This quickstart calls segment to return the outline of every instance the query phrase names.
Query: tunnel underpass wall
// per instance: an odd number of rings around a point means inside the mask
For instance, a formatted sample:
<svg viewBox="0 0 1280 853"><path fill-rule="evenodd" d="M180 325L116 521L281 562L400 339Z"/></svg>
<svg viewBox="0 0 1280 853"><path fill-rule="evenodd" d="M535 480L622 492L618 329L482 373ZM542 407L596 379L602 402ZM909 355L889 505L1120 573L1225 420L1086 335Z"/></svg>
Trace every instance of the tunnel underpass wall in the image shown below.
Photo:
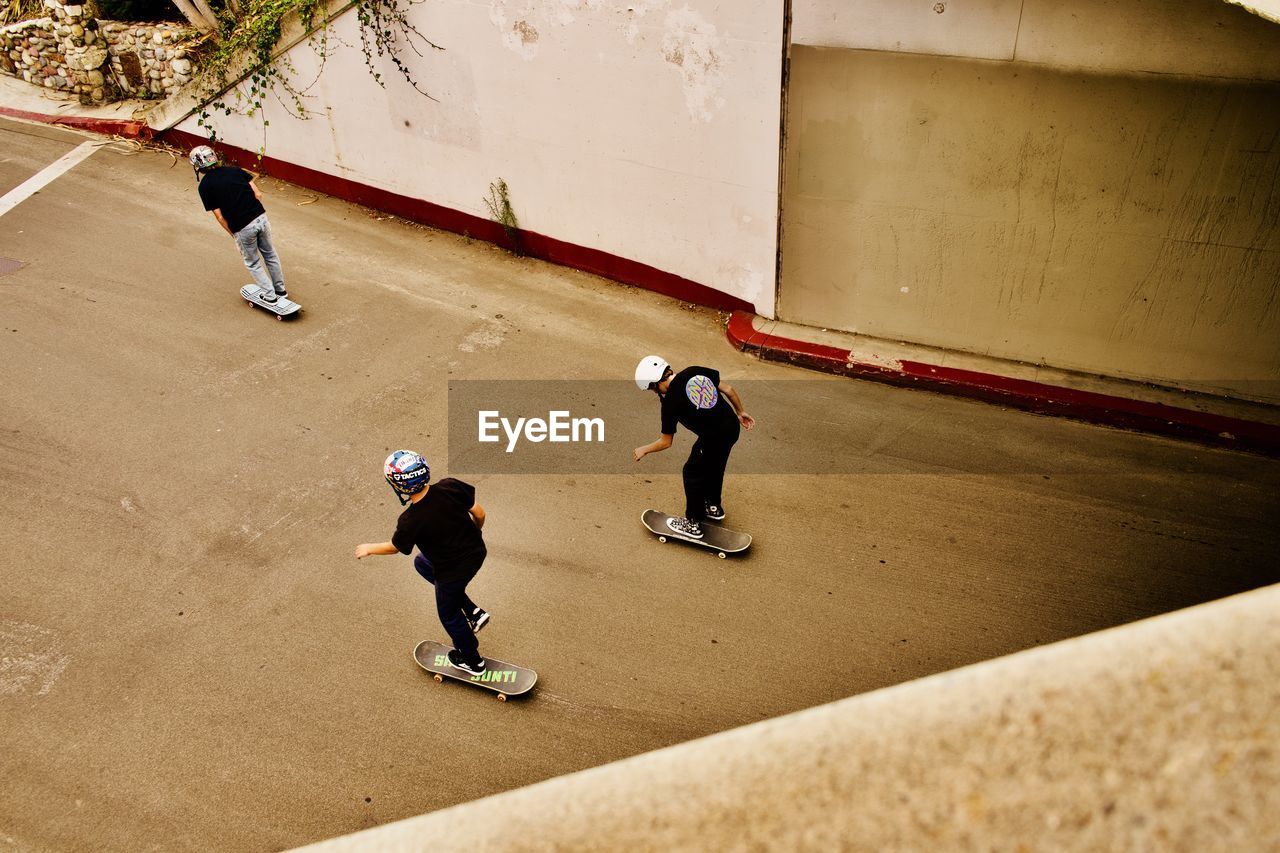
<svg viewBox="0 0 1280 853"><path fill-rule="evenodd" d="M785 167L779 317L792 321L1021 361L1280 402L1280 108L1280 27L1215 0L1187 0L1166 4L1074 0L1068 4L951 4L916 21L905 8L875 3L837 4L809 0L796 8L796 45L792 48Z"/></svg>

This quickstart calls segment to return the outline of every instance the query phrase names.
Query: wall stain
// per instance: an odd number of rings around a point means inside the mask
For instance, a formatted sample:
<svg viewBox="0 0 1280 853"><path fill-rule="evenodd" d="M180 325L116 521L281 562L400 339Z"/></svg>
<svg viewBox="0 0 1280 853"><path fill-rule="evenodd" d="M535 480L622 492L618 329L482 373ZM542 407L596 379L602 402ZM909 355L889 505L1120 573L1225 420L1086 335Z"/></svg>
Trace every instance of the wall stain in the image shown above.
<svg viewBox="0 0 1280 853"><path fill-rule="evenodd" d="M522 44L526 45L538 42L539 36L537 29L526 21L520 20L514 23L512 27L513 32L520 38Z"/></svg>
<svg viewBox="0 0 1280 853"><path fill-rule="evenodd" d="M658 56L679 73L689 116L696 121L709 122L726 103L721 94L725 83L726 44L716 27L688 4L672 9L673 0L636 0L621 6L601 0L490 0L489 19L501 35L503 45L526 60L533 60L550 39L549 31L556 27L564 28L577 23L580 16L595 15L594 24L604 23L622 35L628 45L640 44L642 49L652 50L652 43L641 39L640 20L651 13L668 8L661 27L661 38L656 46Z"/></svg>

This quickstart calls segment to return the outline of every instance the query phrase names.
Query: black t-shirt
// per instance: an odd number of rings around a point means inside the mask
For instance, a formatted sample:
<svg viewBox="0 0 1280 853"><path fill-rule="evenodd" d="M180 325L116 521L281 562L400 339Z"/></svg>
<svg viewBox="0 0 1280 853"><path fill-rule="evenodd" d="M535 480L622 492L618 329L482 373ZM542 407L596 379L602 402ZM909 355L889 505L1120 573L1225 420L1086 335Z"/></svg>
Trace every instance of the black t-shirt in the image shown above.
<svg viewBox="0 0 1280 853"><path fill-rule="evenodd" d="M719 392L720 376L717 370L692 365L674 375L662 400L661 411L661 432L668 435L674 434L678 423L701 438L710 441L737 439L739 432L739 422L731 403Z"/></svg>
<svg viewBox="0 0 1280 853"><path fill-rule="evenodd" d="M248 172L233 166L219 166L205 172L197 188L206 211L220 210L233 234L239 231L266 211L249 184L253 177Z"/></svg>
<svg viewBox="0 0 1280 853"><path fill-rule="evenodd" d="M467 483L451 478L446 478L431 486L422 500L408 506L400 515L391 543L402 553L409 555L415 546L433 565L437 580L446 581L458 580L478 569L488 554L480 530L468 512L475 504L475 488Z"/></svg>

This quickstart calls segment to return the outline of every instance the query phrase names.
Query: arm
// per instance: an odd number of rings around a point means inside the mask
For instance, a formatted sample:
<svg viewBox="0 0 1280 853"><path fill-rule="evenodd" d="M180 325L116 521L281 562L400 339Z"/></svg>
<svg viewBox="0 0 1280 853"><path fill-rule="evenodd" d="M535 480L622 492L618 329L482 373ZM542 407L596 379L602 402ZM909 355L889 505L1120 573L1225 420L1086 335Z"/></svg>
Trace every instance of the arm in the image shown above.
<svg viewBox="0 0 1280 853"><path fill-rule="evenodd" d="M260 191L255 182L257 176L255 175L250 179L249 185L258 201L262 202L262 196ZM248 174L253 175L253 172Z"/></svg>
<svg viewBox="0 0 1280 853"><path fill-rule="evenodd" d="M720 391L729 401L743 427L749 430L753 428L755 422L753 418L745 412L742 402L735 389L728 383L722 381L718 387Z"/></svg>
<svg viewBox="0 0 1280 853"><path fill-rule="evenodd" d="M222 214L220 209L214 209L211 213L225 231L234 238L234 234Z"/></svg>
<svg viewBox="0 0 1280 853"><path fill-rule="evenodd" d="M637 448L633 452L633 459L638 462L646 455L650 453L663 451L671 447L673 442L674 434L667 434L663 433L658 439L651 443Z"/></svg>
<svg viewBox="0 0 1280 853"><path fill-rule="evenodd" d="M357 560L367 556L376 555L390 555L400 553L390 541L381 543L365 543L357 546L355 552L355 556Z"/></svg>
<svg viewBox="0 0 1280 853"><path fill-rule="evenodd" d="M477 503L469 511L469 512L478 529L483 529L486 516L485 512L482 506Z"/></svg>

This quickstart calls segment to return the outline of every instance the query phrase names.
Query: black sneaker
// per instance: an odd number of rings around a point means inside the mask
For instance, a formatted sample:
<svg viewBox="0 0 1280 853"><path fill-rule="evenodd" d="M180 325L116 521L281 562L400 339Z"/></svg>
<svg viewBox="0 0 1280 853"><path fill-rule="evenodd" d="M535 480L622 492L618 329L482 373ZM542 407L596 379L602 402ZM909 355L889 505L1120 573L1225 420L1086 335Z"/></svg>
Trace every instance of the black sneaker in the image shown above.
<svg viewBox="0 0 1280 853"><path fill-rule="evenodd" d="M288 292L283 288L275 290L275 295L280 298L288 298Z"/></svg>
<svg viewBox="0 0 1280 853"><path fill-rule="evenodd" d="M703 532L698 522L690 520L686 518L681 517L677 518L668 518L667 523L668 527L673 531L681 535L698 539L703 538Z"/></svg>
<svg viewBox="0 0 1280 853"><path fill-rule="evenodd" d="M483 609L476 607L472 613L466 616L468 622L473 633L477 633L489 622L490 618L489 614Z"/></svg>
<svg viewBox="0 0 1280 853"><path fill-rule="evenodd" d="M271 304L277 303L277 295L273 292L259 290L259 297L262 301Z"/></svg>
<svg viewBox="0 0 1280 853"><path fill-rule="evenodd" d="M459 652L455 649L451 649L447 655L447 659L450 665L456 668L474 675L485 673L486 665L484 659L477 655L477 662L471 663L463 660Z"/></svg>
<svg viewBox="0 0 1280 853"><path fill-rule="evenodd" d="M725 517L725 512L722 506L711 504L707 504L705 510L707 519L713 521L722 521Z"/></svg>

